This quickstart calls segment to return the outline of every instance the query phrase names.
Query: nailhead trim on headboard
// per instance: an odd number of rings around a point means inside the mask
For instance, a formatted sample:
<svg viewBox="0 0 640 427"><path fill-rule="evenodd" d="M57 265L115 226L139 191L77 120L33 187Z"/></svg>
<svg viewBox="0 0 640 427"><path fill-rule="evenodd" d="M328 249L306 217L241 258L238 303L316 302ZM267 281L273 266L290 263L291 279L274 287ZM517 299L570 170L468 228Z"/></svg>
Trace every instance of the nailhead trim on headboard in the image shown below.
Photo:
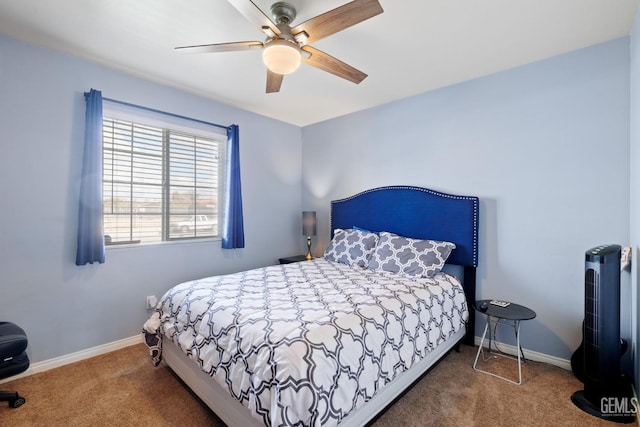
<svg viewBox="0 0 640 427"><path fill-rule="evenodd" d="M395 190L410 190L424 192L438 197L459 200L471 201L473 205L473 225L472 248L472 258L473 266L476 267L478 263L478 228L479 206L479 198L472 196L456 195L444 193L426 188L414 186L409 186L395 185L393 186L387 186L370 189L342 199L335 200L331 202L333 213L333 206L336 204L348 201L369 193L382 191ZM333 218L331 218L332 232L334 228L333 223Z"/></svg>

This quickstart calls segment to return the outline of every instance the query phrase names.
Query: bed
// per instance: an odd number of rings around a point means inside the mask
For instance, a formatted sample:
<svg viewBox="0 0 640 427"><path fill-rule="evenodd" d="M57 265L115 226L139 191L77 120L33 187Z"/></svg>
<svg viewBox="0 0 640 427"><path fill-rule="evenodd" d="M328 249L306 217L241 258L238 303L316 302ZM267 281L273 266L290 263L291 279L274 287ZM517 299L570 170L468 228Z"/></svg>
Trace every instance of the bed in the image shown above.
<svg viewBox="0 0 640 427"><path fill-rule="evenodd" d="M333 238L323 258L297 263L273 266L183 283L166 292L144 327L145 339L155 364L163 361L229 426L268 425L326 425L359 426L371 421L449 352L462 342L473 345L474 317L470 311L474 300L478 247L478 221L479 201L477 197L447 194L419 187L390 186L368 190L331 203L331 227ZM415 274L416 265L395 265L391 260L400 258L399 248L406 243L424 246L430 257L420 274ZM456 267L455 275L441 271L443 261Z"/></svg>

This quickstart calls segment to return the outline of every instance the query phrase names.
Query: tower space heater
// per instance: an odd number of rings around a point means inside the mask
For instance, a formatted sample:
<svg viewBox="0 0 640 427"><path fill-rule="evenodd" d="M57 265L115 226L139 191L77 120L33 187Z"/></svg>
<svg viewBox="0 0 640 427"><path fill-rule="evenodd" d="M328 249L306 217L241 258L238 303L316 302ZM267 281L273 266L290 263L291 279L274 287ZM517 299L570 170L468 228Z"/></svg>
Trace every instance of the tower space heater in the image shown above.
<svg viewBox="0 0 640 427"><path fill-rule="evenodd" d="M591 415L611 421L627 423L633 421L635 417L624 414L608 412L609 407L602 404L603 400L609 402L611 398L618 400L631 397L629 382L624 380L621 371L621 357L626 347L620 338L620 275L621 245L601 245L587 251L585 255L585 282L583 339L581 355L582 359L584 389L574 393L571 398L575 405Z"/></svg>

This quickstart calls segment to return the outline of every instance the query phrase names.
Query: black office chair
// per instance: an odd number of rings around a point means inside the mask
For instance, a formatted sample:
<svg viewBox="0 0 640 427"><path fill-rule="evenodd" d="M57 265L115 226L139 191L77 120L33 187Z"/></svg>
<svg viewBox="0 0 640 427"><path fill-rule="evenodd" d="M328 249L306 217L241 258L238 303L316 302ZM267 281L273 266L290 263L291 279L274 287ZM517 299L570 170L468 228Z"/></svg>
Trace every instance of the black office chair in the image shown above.
<svg viewBox="0 0 640 427"><path fill-rule="evenodd" d="M8 322L0 322L0 379L8 378L23 372L29 367L29 359L25 351L28 343L27 337L23 329L12 323ZM24 404L27 401L15 391L0 391L0 402L8 402L10 407L16 408Z"/></svg>

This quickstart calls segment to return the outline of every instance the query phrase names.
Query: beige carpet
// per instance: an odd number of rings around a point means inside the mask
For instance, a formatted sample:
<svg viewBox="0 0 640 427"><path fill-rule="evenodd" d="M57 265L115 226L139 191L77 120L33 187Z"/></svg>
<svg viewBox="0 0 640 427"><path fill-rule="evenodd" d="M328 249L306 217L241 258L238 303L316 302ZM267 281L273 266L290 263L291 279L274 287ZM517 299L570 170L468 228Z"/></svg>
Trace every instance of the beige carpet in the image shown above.
<svg viewBox="0 0 640 427"><path fill-rule="evenodd" d="M0 385L0 389L15 389L28 400L24 406L12 410L6 403L0 403L0 426L83 426L222 426L221 421L178 380L165 365L155 369L149 362L145 345L140 344L104 355ZM374 427L403 426L613 426L617 424L593 417L577 409L570 400L571 393L583 387L572 373L546 364L527 362L523 368L524 383L518 386L472 370L476 349L462 345L460 354L453 352L449 355L374 423ZM490 368L515 378L518 372L514 361L498 359L490 362Z"/></svg>

